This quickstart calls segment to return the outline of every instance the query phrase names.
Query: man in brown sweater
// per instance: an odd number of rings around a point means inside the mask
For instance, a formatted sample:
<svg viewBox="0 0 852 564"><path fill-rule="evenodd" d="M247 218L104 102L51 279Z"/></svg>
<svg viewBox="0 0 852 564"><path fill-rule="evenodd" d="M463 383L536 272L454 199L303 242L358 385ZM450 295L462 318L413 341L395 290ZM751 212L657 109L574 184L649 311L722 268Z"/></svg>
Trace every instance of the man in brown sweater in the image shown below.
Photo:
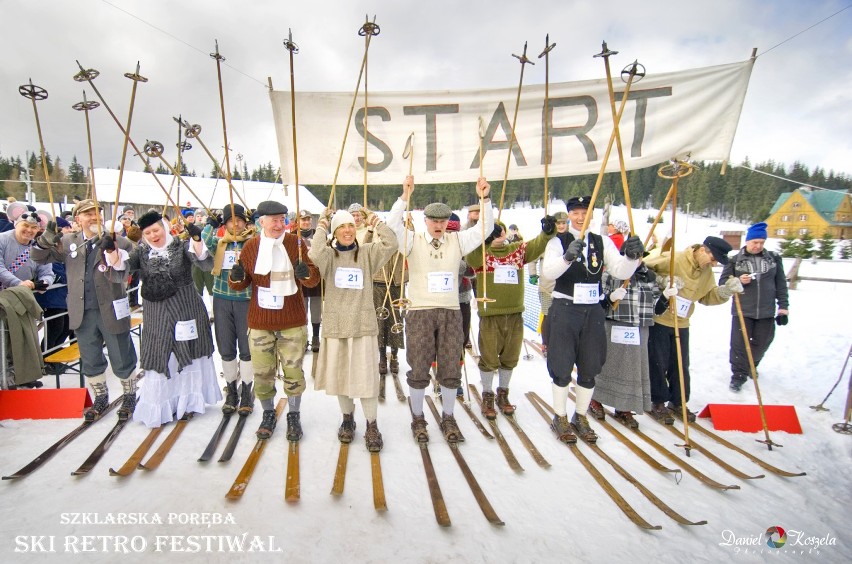
<svg viewBox="0 0 852 564"><path fill-rule="evenodd" d="M307 339L305 302L302 287L315 287L320 281L319 271L308 257L306 243L297 235L286 231L287 206L275 201L260 202L257 212L262 233L244 245L237 264L231 270L228 286L239 291L251 285L252 291L248 314L249 339L255 383L255 393L263 408L263 418L257 433L258 438L269 438L277 423L274 408L275 378L279 365L283 373L284 393L288 396L287 437L288 441L298 441L302 435L299 412L301 395L306 388L302 365Z"/></svg>

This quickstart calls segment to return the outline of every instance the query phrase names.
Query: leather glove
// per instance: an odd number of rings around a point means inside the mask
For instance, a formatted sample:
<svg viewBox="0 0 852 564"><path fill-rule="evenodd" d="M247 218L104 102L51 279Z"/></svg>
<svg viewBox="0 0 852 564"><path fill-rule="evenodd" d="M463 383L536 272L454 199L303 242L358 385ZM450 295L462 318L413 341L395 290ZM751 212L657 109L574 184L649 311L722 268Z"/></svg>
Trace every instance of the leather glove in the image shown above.
<svg viewBox="0 0 852 564"><path fill-rule="evenodd" d="M670 299L670 298L678 295L678 290L677 286L673 286L671 287L667 287L663 290L662 294L666 299Z"/></svg>
<svg viewBox="0 0 852 564"><path fill-rule="evenodd" d="M628 258L632 260L636 260L642 257L644 253L644 247L639 237L634 235L627 238L624 242L621 249L621 253Z"/></svg>
<svg viewBox="0 0 852 564"><path fill-rule="evenodd" d="M54 247L62 239L62 234L56 232L57 226L55 221L49 221L43 233L38 237L37 242L38 246L44 249L48 249Z"/></svg>
<svg viewBox="0 0 852 564"><path fill-rule="evenodd" d="M105 232L100 240L100 247L101 251L106 252L112 252L116 250L115 240L112 236Z"/></svg>
<svg viewBox="0 0 852 564"><path fill-rule="evenodd" d="M532 285L537 285L539 280L539 276L537 275L530 275L529 278L529 283Z"/></svg>
<svg viewBox="0 0 852 564"><path fill-rule="evenodd" d="M245 271L243 267L240 263L237 263L231 268L229 277L231 281L237 282L242 282L245 278Z"/></svg>
<svg viewBox="0 0 852 564"><path fill-rule="evenodd" d="M296 265L294 271L296 278L302 280L310 278L310 272L308 267L306 263L299 261Z"/></svg>
<svg viewBox="0 0 852 564"><path fill-rule="evenodd" d="M198 226L193 223L186 223L185 228L190 237L195 241L201 241L201 235L202 231Z"/></svg>
<svg viewBox="0 0 852 564"><path fill-rule="evenodd" d="M569 245L563 256L564 260L569 263L573 261L582 256L582 252L585 245L585 241L579 240L573 240Z"/></svg>
<svg viewBox="0 0 852 564"><path fill-rule="evenodd" d="M36 291L41 292L46 291L49 286L50 285L45 282L40 280L35 282L34 283L34 291ZM786 316L784 316L785 318L786 320Z"/></svg>
<svg viewBox="0 0 852 564"><path fill-rule="evenodd" d="M495 224L494 228L492 232L485 240L485 245L490 245L494 239L499 238L503 232L500 226Z"/></svg>
<svg viewBox="0 0 852 564"><path fill-rule="evenodd" d="M221 216L211 214L206 220L206 224L211 226L213 229L217 229L221 224Z"/></svg>
<svg viewBox="0 0 852 564"><path fill-rule="evenodd" d="M556 223L555 216L547 215L541 219L542 232L547 235L550 235L554 233L556 229Z"/></svg>
<svg viewBox="0 0 852 564"><path fill-rule="evenodd" d="M788 323L788 315L786 314L780 314L775 317L775 321L776 325L781 326L787 325Z"/></svg>
<svg viewBox="0 0 852 564"><path fill-rule="evenodd" d="M618 287L612 291L609 295L610 301L614 302L623 300L627 293L626 289L622 287Z"/></svg>
<svg viewBox="0 0 852 564"><path fill-rule="evenodd" d="M718 291L719 296L724 299L728 299L735 293L742 293L744 290L742 283L737 277L730 277L724 284L719 286Z"/></svg>

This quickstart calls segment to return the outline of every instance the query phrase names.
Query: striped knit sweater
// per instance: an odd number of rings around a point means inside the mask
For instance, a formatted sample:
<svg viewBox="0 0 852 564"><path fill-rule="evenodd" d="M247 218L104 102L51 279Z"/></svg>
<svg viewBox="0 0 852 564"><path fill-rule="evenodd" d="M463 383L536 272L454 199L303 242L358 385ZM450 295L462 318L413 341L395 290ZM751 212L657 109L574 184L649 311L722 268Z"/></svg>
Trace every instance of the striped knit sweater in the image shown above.
<svg viewBox="0 0 852 564"><path fill-rule="evenodd" d="M279 310L262 309L258 303L258 287L270 288L270 276L254 274L260 240L260 235L246 242L238 259L245 271L245 278L239 282L229 281L229 286L235 290L242 290L252 285L252 292L248 315L248 328L272 331L294 328L306 325L307 319L302 287L315 287L320 281L319 271L307 255L307 248L303 246L302 260L309 268L310 276L304 280L297 280L297 292L285 298L283 308ZM294 269L298 261L298 236L286 232L283 243Z"/></svg>

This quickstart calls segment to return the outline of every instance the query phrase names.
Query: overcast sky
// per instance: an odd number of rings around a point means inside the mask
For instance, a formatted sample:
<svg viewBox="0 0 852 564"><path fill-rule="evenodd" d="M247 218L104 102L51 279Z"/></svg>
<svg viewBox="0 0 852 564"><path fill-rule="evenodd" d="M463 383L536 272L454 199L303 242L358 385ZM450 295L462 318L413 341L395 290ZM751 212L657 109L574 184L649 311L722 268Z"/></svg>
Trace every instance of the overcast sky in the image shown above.
<svg viewBox="0 0 852 564"><path fill-rule="evenodd" d="M226 60L222 70L228 138L234 153L243 154L249 170L269 161L278 167L278 153L266 83L270 76L276 89L289 90L288 53L281 44L290 27L301 52L294 58L297 91L353 91L365 45L358 32L366 14L375 15L382 32L370 44L368 90L445 90L517 86L519 66L511 53L520 53L526 40L532 60L544 49L546 33L557 46L551 53L550 80L556 82L603 78L602 60L593 58L604 40L621 54L611 59L614 72L638 58L649 73L679 70L745 60L757 46L758 55L733 148L733 164L748 156L753 163L771 159L790 165L794 160L852 175L852 8L764 54L768 49L851 4L849 0L715 0L711 1L613 0L606 2L559 0L432 0L426 3L401 0L327 0L316 2L185 0L179 2L114 0L1 0L3 63L0 67L0 154L9 157L39 148L31 102L18 95L18 86L31 79L50 94L38 107L46 149L68 164L73 154L88 167L84 116L70 107L82 99L84 85L73 81L77 58L83 66L101 71L95 83L120 121L126 122L132 83L122 75L134 71L138 60L147 82L138 85L130 136L141 146L147 138L162 141L170 161L176 157L177 126L171 117L179 115L202 126L202 139L215 155L222 156L223 139L215 61L209 57L216 39ZM124 138L105 110L99 107L91 115L95 167L118 167ZM188 167L207 175L213 164L197 143L185 156ZM527 69L524 84L544 84L543 63ZM128 151L128 168L141 171L141 162ZM89 100L96 94L85 84Z"/></svg>

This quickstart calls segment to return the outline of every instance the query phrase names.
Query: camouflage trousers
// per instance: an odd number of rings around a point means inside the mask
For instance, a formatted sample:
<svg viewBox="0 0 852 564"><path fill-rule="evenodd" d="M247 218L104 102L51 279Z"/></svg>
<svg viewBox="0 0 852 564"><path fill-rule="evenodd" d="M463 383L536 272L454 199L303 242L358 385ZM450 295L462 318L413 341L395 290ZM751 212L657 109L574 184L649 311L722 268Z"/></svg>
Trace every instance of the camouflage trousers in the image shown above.
<svg viewBox="0 0 852 564"><path fill-rule="evenodd" d="M260 400L275 398L275 380L279 367L283 373L283 390L286 396L299 396L304 392L306 385L302 365L307 337L307 330L305 326L276 331L249 329L249 345L255 384L254 389L256 397Z"/></svg>

